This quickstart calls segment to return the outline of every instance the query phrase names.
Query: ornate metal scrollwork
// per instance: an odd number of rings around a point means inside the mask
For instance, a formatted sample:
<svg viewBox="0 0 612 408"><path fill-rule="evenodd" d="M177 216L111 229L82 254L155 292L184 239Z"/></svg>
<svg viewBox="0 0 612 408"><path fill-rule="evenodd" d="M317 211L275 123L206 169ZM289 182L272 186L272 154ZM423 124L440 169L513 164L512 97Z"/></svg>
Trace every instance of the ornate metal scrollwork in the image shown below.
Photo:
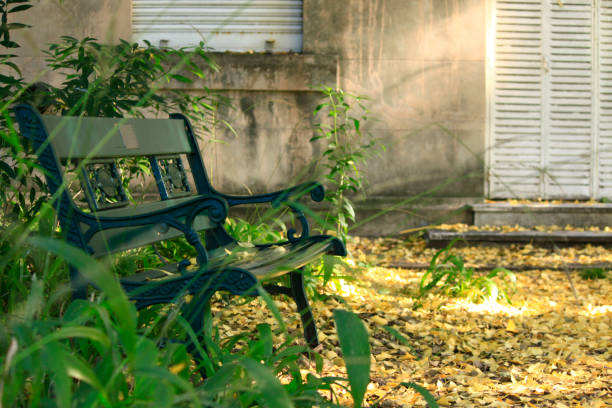
<svg viewBox="0 0 612 408"><path fill-rule="evenodd" d="M287 237L290 242L294 243L299 241L308 237L310 233L310 230L308 222L302 211L294 205L288 204L294 214L296 218L300 223L301 227L301 233L297 236L297 232L294 228L290 228L287 232Z"/></svg>
<svg viewBox="0 0 612 408"><path fill-rule="evenodd" d="M310 192L311 199L316 202L319 202L323 200L325 196L325 192L324 188L320 183L316 183L316 185Z"/></svg>
<svg viewBox="0 0 612 408"><path fill-rule="evenodd" d="M181 159L178 155L174 157L169 157L157 158L162 179L169 197L175 197L189 194L191 190L186 172Z"/></svg>
<svg viewBox="0 0 612 408"><path fill-rule="evenodd" d="M187 225L192 226L194 221L198 214L206 210L207 210L207 214L211 221L218 223L224 222L227 216L228 210L226 204L222 201L215 198L210 197L203 202L192 210L187 220Z"/></svg>
<svg viewBox="0 0 612 408"><path fill-rule="evenodd" d="M137 309L154 304L171 302L177 300L181 295L189 294L199 295L199 301L204 301L208 299L201 299L202 292L209 298L215 291L224 290L236 295L250 294L257 284L257 279L248 271L232 268L227 270L213 271L200 271L174 278L151 282L145 282L139 283L123 281L120 283L128 293L131 300L136 302Z"/></svg>
<svg viewBox="0 0 612 408"><path fill-rule="evenodd" d="M296 229L292 228L288 230L287 235L289 242L295 243L310 236L310 230L308 222L303 212L300 208L300 204L295 201L290 201L290 195L298 193L309 193L312 200L318 202L323 200L325 195L324 187L320 183L314 182L309 182L288 190L287 190L274 199L271 203L272 207L275 208L279 207L283 203L289 207L301 226L301 232L298 236Z"/></svg>
<svg viewBox="0 0 612 408"><path fill-rule="evenodd" d="M99 161L90 163L84 166L84 176L88 184L87 188L88 192L91 196L89 198L95 209L102 209L115 207L121 205L126 205L128 201L122 183L121 177L115 162L111 160L107 161Z"/></svg>

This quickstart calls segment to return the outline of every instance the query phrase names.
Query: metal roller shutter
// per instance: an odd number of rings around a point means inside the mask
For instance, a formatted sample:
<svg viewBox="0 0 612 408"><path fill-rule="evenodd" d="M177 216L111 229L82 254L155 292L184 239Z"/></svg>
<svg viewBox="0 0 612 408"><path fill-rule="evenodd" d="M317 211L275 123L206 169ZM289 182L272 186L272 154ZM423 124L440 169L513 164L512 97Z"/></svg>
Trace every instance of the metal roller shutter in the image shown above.
<svg viewBox="0 0 612 408"><path fill-rule="evenodd" d="M138 41L147 40L156 45L166 45L172 47L180 47L194 45L203 40L207 46L217 51L230 51L243 52L247 51L300 52L302 48L302 0L132 0L132 24L133 40Z"/></svg>

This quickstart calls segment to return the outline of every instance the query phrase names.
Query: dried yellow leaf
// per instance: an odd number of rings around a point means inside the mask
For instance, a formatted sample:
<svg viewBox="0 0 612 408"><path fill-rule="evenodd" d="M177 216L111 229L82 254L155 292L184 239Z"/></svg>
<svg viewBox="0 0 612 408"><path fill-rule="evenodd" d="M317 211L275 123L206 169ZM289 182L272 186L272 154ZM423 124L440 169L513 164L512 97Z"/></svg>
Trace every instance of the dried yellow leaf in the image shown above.
<svg viewBox="0 0 612 408"><path fill-rule="evenodd" d="M372 321L372 322L382 326L383 325L387 325L388 323L389 322L385 319L377 315L375 315L370 318L370 321Z"/></svg>
<svg viewBox="0 0 612 408"><path fill-rule="evenodd" d="M171 373L176 374L177 374L183 370L186 366L187 365L183 362L171 366L168 368Z"/></svg>
<svg viewBox="0 0 612 408"><path fill-rule="evenodd" d="M506 325L506 331L512 332L514 333L518 333L518 329L514 321L515 320L509 319Z"/></svg>

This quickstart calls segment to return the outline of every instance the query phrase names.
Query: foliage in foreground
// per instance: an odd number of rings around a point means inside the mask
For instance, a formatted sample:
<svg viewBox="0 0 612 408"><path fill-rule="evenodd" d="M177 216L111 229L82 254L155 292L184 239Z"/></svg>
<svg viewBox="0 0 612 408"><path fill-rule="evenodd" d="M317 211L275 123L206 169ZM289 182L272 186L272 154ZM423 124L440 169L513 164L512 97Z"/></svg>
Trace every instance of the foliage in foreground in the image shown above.
<svg viewBox="0 0 612 408"><path fill-rule="evenodd" d="M246 333L226 339L207 339L209 356L199 368L186 350L185 341L173 342L166 340L171 332L184 340L195 335L173 307L158 309L153 321L143 321L126 297L113 274L102 264L63 242L48 238L26 238L19 251L14 253L15 259L25 257L25 252L42 250L50 267L33 274L29 294L24 302L12 305L3 316L0 334L0 365L3 369L0 379L0 400L4 406L133 406L144 404L159 406L265 406L276 407L334 405L333 383L345 387L346 379L321 377L315 374L302 375L299 364L306 347L294 345L293 338L274 348L274 334L269 324L259 324L257 334ZM369 378L369 349L367 332L359 319L351 312L337 311L334 316L349 375L349 388L356 401L362 401ZM57 287L56 293L48 294L46 284L56 269L60 258L79 267L101 290L92 301L66 302L66 292ZM332 400L324 399L318 391L331 391ZM322 366L321 356L316 355L319 374ZM209 377L203 383L200 375L202 370ZM286 380L283 385L278 379L279 374Z"/></svg>

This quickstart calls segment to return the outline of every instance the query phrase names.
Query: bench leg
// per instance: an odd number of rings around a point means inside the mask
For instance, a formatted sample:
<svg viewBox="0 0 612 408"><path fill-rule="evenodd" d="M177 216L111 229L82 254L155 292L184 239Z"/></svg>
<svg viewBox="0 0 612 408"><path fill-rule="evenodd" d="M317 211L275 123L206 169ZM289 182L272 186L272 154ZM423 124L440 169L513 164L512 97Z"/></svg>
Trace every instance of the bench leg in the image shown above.
<svg viewBox="0 0 612 408"><path fill-rule="evenodd" d="M204 353L208 353L204 340L206 336L210 336L212 332L212 317L210 301L213 293L206 292L199 296L194 296L190 303L182 305L182 315L188 322L190 326L196 335L199 344ZM203 362L209 359L209 355L202 355L195 344L191 340L187 344L187 351L196 361L200 367L199 370L204 380L207 376Z"/></svg>
<svg viewBox="0 0 612 408"><path fill-rule="evenodd" d="M87 299L87 284L85 284L82 276L79 272L77 268L71 265L69 267L70 280L70 284L72 293L72 299Z"/></svg>
<svg viewBox="0 0 612 408"><path fill-rule="evenodd" d="M305 339L308 345L313 349L319 345L318 336L313 314L307 298L305 291L302 271L292 271L290 275L291 288L292 296L297 306L298 311L300 315L304 332Z"/></svg>

